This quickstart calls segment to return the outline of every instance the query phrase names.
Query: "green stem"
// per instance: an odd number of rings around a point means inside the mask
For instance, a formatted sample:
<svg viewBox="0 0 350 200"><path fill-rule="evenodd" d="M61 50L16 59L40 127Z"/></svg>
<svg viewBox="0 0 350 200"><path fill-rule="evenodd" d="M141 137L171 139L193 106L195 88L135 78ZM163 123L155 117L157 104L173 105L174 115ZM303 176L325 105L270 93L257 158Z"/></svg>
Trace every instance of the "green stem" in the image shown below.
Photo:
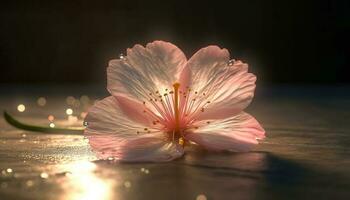
<svg viewBox="0 0 350 200"><path fill-rule="evenodd" d="M82 135L84 131L85 128L52 128L48 127L31 125L23 123L17 120L5 111L4 112L3 114L6 121L13 126L20 129L25 130L37 132L46 133L69 134L72 135Z"/></svg>

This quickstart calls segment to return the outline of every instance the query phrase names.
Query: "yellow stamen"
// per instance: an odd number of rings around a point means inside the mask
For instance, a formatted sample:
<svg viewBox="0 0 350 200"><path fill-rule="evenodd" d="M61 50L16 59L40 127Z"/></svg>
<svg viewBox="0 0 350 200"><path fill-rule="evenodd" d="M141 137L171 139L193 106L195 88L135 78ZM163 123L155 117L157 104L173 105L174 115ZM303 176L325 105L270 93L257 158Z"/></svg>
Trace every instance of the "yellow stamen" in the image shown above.
<svg viewBox="0 0 350 200"><path fill-rule="evenodd" d="M175 83L174 85L173 83L174 91L174 105L175 121L175 132L178 133L180 132L180 127L179 110L179 89L180 85L179 83Z"/></svg>
<svg viewBox="0 0 350 200"><path fill-rule="evenodd" d="M182 137L180 137L179 140L179 145L184 146L185 142L184 138Z"/></svg>

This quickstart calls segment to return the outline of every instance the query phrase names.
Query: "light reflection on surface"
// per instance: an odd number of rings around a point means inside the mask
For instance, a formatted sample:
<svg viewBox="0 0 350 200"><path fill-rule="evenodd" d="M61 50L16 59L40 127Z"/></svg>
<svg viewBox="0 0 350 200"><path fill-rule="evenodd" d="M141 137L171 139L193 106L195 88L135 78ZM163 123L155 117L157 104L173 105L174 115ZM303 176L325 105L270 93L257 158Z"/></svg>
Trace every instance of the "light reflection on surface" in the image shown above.
<svg viewBox="0 0 350 200"><path fill-rule="evenodd" d="M61 182L63 190L65 190L64 195L59 199L66 200L66 199L73 200L84 200L107 199L112 199L112 190L114 185L113 181L99 177L95 172L97 167L95 163L90 162L86 161L81 161L73 163L62 166L64 171L66 172L66 176Z"/></svg>

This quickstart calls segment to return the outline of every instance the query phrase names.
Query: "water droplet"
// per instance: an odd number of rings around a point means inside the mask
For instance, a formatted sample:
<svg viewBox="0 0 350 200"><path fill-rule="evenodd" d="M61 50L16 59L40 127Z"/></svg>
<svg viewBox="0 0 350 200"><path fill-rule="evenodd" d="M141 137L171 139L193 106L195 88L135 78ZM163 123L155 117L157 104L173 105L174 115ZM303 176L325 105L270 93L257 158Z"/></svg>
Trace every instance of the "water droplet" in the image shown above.
<svg viewBox="0 0 350 200"><path fill-rule="evenodd" d="M145 168L141 168L141 172L144 172L145 170Z"/></svg>
<svg viewBox="0 0 350 200"><path fill-rule="evenodd" d="M26 138L26 134L24 134L20 135L24 138Z"/></svg>
<svg viewBox="0 0 350 200"><path fill-rule="evenodd" d="M17 110L20 112L24 112L26 108L24 104L20 104L17 106Z"/></svg>
<svg viewBox="0 0 350 200"><path fill-rule="evenodd" d="M44 172L40 174L40 177L44 179L46 179L50 176L46 173Z"/></svg>
<svg viewBox="0 0 350 200"><path fill-rule="evenodd" d="M8 173L12 173L13 171L11 168L7 168L6 170Z"/></svg>
<svg viewBox="0 0 350 200"><path fill-rule="evenodd" d="M125 58L124 54L120 53L119 56L120 59L124 59Z"/></svg>
<svg viewBox="0 0 350 200"><path fill-rule="evenodd" d="M55 126L55 125L52 121L49 125L50 128L54 128Z"/></svg>
<svg viewBox="0 0 350 200"><path fill-rule="evenodd" d="M149 170L147 169L145 169L144 172L145 174L149 174Z"/></svg>
<svg viewBox="0 0 350 200"><path fill-rule="evenodd" d="M235 59L232 59L228 61L228 65L231 66L235 63Z"/></svg>
<svg viewBox="0 0 350 200"><path fill-rule="evenodd" d="M88 122L86 121L84 121L83 124L85 127L88 126Z"/></svg>
<svg viewBox="0 0 350 200"><path fill-rule="evenodd" d="M66 109L66 114L68 115L72 115L73 114L73 110L71 108L67 108L69 109Z"/></svg>

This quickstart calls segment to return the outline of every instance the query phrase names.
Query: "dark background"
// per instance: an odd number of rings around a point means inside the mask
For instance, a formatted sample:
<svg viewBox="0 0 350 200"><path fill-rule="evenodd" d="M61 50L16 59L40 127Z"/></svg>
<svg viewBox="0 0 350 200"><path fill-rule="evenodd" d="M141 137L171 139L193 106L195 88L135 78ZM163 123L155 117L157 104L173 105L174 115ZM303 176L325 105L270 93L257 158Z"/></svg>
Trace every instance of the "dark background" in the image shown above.
<svg viewBox="0 0 350 200"><path fill-rule="evenodd" d="M137 43L143 44L158 39L169 41L180 47L189 58L197 49L213 43L229 49L233 57L241 59L249 63L252 71L257 74L260 81L264 83L321 84L338 84L349 83L349 65L350 1L331 0L299 1L216 1L164 1L133 0L117 1L74 1L70 0L52 1L1 1L0 6L0 83L28 83L32 84L43 83L52 84L75 83L106 83L105 70L108 61Z"/></svg>

